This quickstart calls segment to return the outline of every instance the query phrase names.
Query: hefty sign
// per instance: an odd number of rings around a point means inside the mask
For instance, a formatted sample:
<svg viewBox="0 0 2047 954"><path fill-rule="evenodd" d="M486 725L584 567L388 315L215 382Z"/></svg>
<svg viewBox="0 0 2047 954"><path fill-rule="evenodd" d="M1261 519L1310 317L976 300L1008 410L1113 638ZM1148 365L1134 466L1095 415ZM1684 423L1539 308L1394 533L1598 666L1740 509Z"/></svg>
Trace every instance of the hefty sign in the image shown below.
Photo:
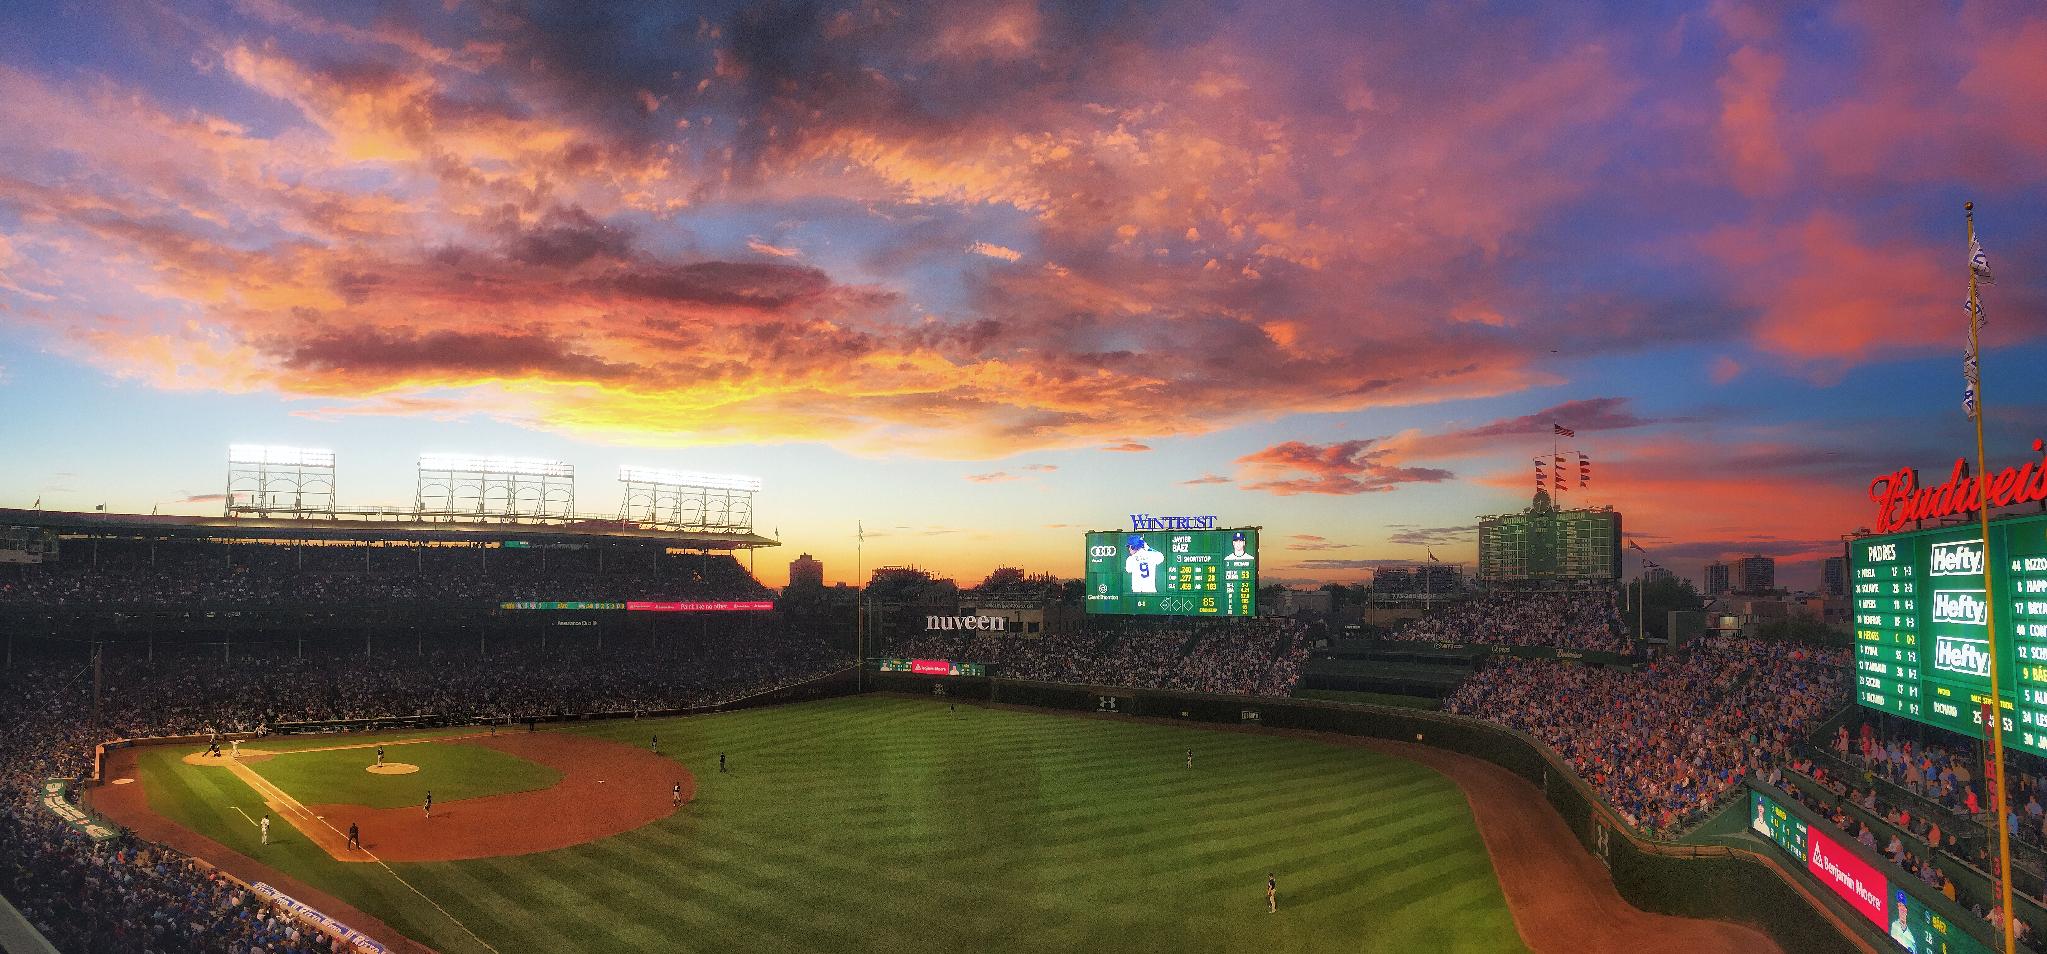
<svg viewBox="0 0 2047 954"><path fill-rule="evenodd" d="M1990 658L1987 649L1987 641L1965 639L1941 635L1936 637L1934 667L1938 670L1988 679Z"/></svg>
<svg viewBox="0 0 2047 954"><path fill-rule="evenodd" d="M1933 593L1931 622L1982 627L1987 625L1989 607L1982 590L1941 590Z"/></svg>
<svg viewBox="0 0 2047 954"><path fill-rule="evenodd" d="M1885 879L1872 867L1814 829L1808 829L1809 871L1853 907L1879 926L1887 926L1883 901L1887 887Z"/></svg>
<svg viewBox="0 0 2047 954"><path fill-rule="evenodd" d="M1928 563L1928 575L1935 577L1981 577L1984 572L1982 547L1980 541L1960 541L1933 544L1930 549Z"/></svg>

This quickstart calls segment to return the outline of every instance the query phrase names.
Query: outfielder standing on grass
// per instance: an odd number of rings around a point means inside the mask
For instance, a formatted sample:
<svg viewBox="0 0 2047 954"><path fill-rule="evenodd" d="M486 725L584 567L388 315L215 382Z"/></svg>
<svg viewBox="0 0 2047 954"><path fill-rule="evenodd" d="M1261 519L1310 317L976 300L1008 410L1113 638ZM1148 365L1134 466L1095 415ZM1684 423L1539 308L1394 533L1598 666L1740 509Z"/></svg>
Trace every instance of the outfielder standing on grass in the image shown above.
<svg viewBox="0 0 2047 954"><path fill-rule="evenodd" d="M1269 873L1266 891L1269 908L1269 913L1276 913L1277 909L1277 886L1275 874Z"/></svg>
<svg viewBox="0 0 2047 954"><path fill-rule="evenodd" d="M653 754L658 754L658 735L650 735L650 749Z"/></svg>
<svg viewBox="0 0 2047 954"><path fill-rule="evenodd" d="M726 763L726 756L724 752L719 753L719 771L724 774L727 770Z"/></svg>

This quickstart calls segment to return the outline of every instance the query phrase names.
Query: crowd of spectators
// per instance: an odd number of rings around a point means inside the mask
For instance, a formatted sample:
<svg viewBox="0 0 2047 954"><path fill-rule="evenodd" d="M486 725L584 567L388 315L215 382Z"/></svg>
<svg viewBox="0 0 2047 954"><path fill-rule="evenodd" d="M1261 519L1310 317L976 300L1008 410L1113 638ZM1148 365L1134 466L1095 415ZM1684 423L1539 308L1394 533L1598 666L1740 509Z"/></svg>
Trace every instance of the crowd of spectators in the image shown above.
<svg viewBox="0 0 2047 954"><path fill-rule="evenodd" d="M1460 686L1446 702L1445 711L1483 718L1527 733L1552 748L1633 826L1659 835L1681 831L1711 811L1750 773L1764 774L1786 761L1806 730L1845 703L1844 652L1737 637L1717 637L1691 650L1638 667L1599 667L1559 661L1504 658L1492 662Z"/></svg>
<svg viewBox="0 0 2047 954"><path fill-rule="evenodd" d="M268 545L162 544L155 550L108 543L96 557L76 559L78 545L60 562L0 567L0 604L50 606L216 607L350 605L420 601L449 604L534 600L622 601L629 600L764 600L773 596L731 556L624 551L600 559L594 552L416 547L345 548Z"/></svg>
<svg viewBox="0 0 2047 954"><path fill-rule="evenodd" d="M253 897L244 885L199 861L127 834L97 844L41 803L44 779L70 780L72 799L90 774L95 745L110 738L269 730L291 722L424 716L456 722L684 708L722 702L837 671L853 660L821 639L794 634L777 615L674 627L668 635L615 641L548 639L515 627L479 639L474 631L386 640L377 652L364 653L363 644L256 633L235 644L191 644L171 635L146 648L131 641L108 644L99 661L98 711L94 711L94 667L78 646L39 640L36 654L0 670L0 891L62 951L331 954L332 940ZM322 549L305 558L286 547L237 546L230 566L225 547L186 546L147 560L112 546L95 561L6 568L0 574L0 603L19 605L239 605L300 602L359 603L414 599L493 600L753 599L769 593L730 557L649 556L644 565L597 568L594 556L556 558L545 573L532 553L492 554L487 569L477 549L377 554L365 572L361 550Z"/></svg>
<svg viewBox="0 0 2047 954"><path fill-rule="evenodd" d="M1556 647L1627 653L1628 641L1619 610L1619 598L1614 588L1602 586L1564 591L1493 591L1450 605L1434 613L1415 620L1392 636L1396 640Z"/></svg>
<svg viewBox="0 0 2047 954"><path fill-rule="evenodd" d="M169 849L130 838L96 846L38 803L43 779L83 779L90 770L93 747L108 738L274 729L280 722L432 715L456 721L615 711L671 709L711 704L820 676L852 661L817 640L765 633L759 624L709 629L653 648L637 645L602 653L556 645L550 651L508 640L484 653L468 641L372 659L340 652L288 657L282 647L250 647L231 664L213 656L165 652L157 662L118 658L102 665L101 715L91 715L92 681L89 663L76 659L18 664L0 675L0 890L62 951L257 951L311 954L329 951L328 938L269 910L237 883Z"/></svg>
<svg viewBox="0 0 2047 954"><path fill-rule="evenodd" d="M1012 633L926 634L898 642L893 651L897 656L954 659L988 664L992 675L1008 678L1090 685L1270 696L1287 696L1297 681L1309 648L1300 624L1288 619L1256 619L1213 624L1201 627L1099 624L1060 634L1025 636Z"/></svg>
<svg viewBox="0 0 2047 954"><path fill-rule="evenodd" d="M1976 838L1973 851L1951 824L1944 826L1939 818L1882 797L1875 786L1848 781L1809 758L1795 758L1780 769L1774 768L1766 780L1797 802L1828 820L1844 837L1886 857L1907 873L2001 931L2001 900L1993 874L1995 863L1986 839ZM1979 894L1965 893L1936 859L1936 851L1970 863L1991 883ZM2024 908L2015 907L2018 940L2022 946L2030 943L2035 931ZM1792 777L1801 778L1832 796L1812 796L1798 784L1787 784ZM1882 818L1887 835L1848 809L1851 804L1871 817ZM2014 894L2023 895L2024 880L2014 876ZM2047 890L2037 900L2047 905Z"/></svg>

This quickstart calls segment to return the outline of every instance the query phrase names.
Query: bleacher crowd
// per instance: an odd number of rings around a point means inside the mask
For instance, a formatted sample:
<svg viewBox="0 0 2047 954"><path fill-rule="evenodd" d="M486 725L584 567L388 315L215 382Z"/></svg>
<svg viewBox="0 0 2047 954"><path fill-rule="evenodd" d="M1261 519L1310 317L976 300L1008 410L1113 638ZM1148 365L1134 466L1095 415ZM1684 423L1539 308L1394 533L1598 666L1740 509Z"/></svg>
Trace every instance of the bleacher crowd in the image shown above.
<svg viewBox="0 0 2047 954"><path fill-rule="evenodd" d="M1095 624L1064 634L1029 637L1008 633L924 634L896 643L894 655L916 658L943 658L988 663L993 674L1007 678L1104 686L1272 696L1288 695L1297 681L1309 648L1300 624L1288 619L1256 619L1198 628L1177 626Z"/></svg>
<svg viewBox="0 0 2047 954"><path fill-rule="evenodd" d="M1549 660L1498 659L1465 682L1446 702L1445 711L1479 717L1525 732L1551 747L1632 825L1660 835L1679 831L1702 818L1736 788L1747 773L1763 774L1786 761L1809 727L1837 710L1845 700L1844 652L1737 637L1719 637L1683 654L1655 661L1639 669L1594 667Z"/></svg>
<svg viewBox="0 0 2047 954"><path fill-rule="evenodd" d="M1559 647L1598 651L1627 652L1628 642L1619 612L1619 599L1613 587L1591 587L1561 592L1496 591L1476 596L1411 622L1392 637L1396 640Z"/></svg>

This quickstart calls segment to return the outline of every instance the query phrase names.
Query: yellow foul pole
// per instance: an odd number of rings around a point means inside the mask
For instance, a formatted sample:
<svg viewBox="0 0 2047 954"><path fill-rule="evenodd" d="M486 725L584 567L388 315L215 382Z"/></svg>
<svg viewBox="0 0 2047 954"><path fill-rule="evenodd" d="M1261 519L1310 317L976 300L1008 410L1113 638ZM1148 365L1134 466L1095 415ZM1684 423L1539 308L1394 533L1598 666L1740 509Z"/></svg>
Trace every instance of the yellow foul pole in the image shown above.
<svg viewBox="0 0 2047 954"><path fill-rule="evenodd" d="M1972 413L1977 447L1976 483L1980 520L1985 596L1991 706L1990 733L1995 780L1995 823L1999 847L1999 881L2002 915L1998 928L2003 933L2005 954L2016 954L2011 876L2009 817L2003 740L1998 641L1990 555L1990 515L1989 474L1985 466L1983 427L1984 407L1980 368L1980 313L1977 275L1973 259L1969 264L1968 306L1970 327L1969 355L1976 360L1975 405ZM1976 245L1973 217L1973 202L1965 203L1967 232L1972 252Z"/></svg>

